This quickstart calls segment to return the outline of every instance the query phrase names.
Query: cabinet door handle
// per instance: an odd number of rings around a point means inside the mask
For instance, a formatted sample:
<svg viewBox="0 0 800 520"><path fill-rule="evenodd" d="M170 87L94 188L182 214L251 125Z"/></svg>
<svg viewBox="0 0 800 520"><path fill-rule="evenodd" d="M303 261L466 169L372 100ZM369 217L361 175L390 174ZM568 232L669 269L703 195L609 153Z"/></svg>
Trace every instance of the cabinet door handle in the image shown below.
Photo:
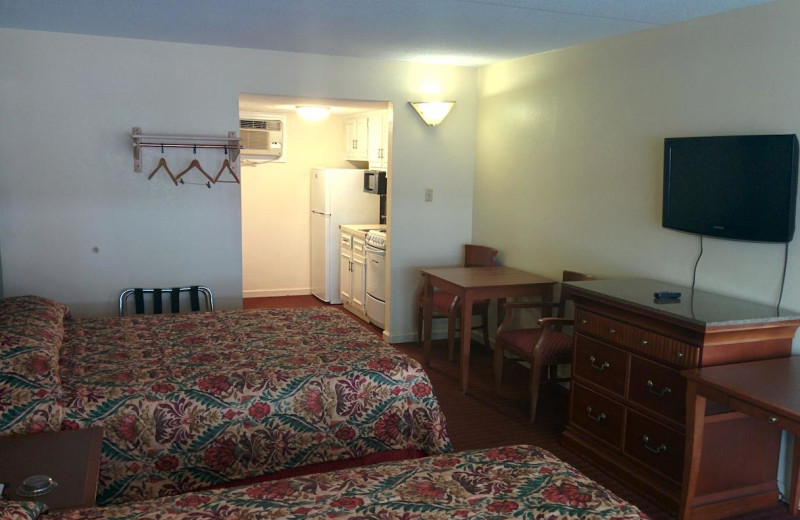
<svg viewBox="0 0 800 520"><path fill-rule="evenodd" d="M589 360L590 362L590 366L595 369L602 372L609 368L610 366L609 362L605 361L601 365L597 365L595 356L590 356Z"/></svg>
<svg viewBox="0 0 800 520"><path fill-rule="evenodd" d="M658 397L663 397L666 395L671 393L671 387L665 387L660 390L656 390L653 381L648 380L646 384L648 391L652 394Z"/></svg>
<svg viewBox="0 0 800 520"><path fill-rule="evenodd" d="M770 424L774 424L778 422L778 418L774 416L770 416L768 417L768 421Z"/></svg>
<svg viewBox="0 0 800 520"><path fill-rule="evenodd" d="M649 436L645 435L642 438L644 447L649 451L656 454L659 454L667 451L667 446L662 443L655 447L653 447L649 444L650 440Z"/></svg>
<svg viewBox="0 0 800 520"><path fill-rule="evenodd" d="M615 334L617 332L616 329L612 328L609 329L609 334Z"/></svg>
<svg viewBox="0 0 800 520"><path fill-rule="evenodd" d="M680 359L684 357L684 353L682 352L677 352L676 355L676 357Z"/></svg>
<svg viewBox="0 0 800 520"><path fill-rule="evenodd" d="M592 415L593 410L591 406L587 406L586 411L587 416L592 420L599 423L605 420L606 418L606 414L602 412L596 415Z"/></svg>
<svg viewBox="0 0 800 520"><path fill-rule="evenodd" d="M648 340L644 339L640 341L642 346L646 346L648 344Z"/></svg>
<svg viewBox="0 0 800 520"><path fill-rule="evenodd" d="M584 325L588 323L588 320L586 319L581 319L581 324L585 324Z"/></svg>

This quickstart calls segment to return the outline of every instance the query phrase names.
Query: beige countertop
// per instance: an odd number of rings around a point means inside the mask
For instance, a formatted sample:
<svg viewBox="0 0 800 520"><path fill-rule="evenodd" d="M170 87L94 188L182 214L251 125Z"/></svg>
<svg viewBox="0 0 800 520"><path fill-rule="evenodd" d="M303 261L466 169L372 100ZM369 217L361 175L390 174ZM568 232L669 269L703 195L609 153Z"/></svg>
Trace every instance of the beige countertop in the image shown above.
<svg viewBox="0 0 800 520"><path fill-rule="evenodd" d="M385 224L350 224L344 225L344 224L340 226L340 230L347 233L364 238L369 230L379 229L383 230L387 229Z"/></svg>

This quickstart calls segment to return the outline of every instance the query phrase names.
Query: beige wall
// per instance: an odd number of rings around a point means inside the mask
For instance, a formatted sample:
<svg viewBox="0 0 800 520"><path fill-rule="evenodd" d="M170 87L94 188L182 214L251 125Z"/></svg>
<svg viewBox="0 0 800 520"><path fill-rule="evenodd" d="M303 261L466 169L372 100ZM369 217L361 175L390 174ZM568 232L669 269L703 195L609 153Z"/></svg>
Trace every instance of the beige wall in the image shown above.
<svg viewBox="0 0 800 520"><path fill-rule="evenodd" d="M146 173L134 174L130 131L136 125L146 132L209 135L224 135L238 126L238 100L240 93L391 102L394 106L390 225L391 282L389 328L393 342L413 338L413 297L420 279L419 266L455 264L471 234L476 114L477 69L87 36L0 28L0 242L4 295L40 294L69 304L76 315L115 314L118 292L125 287L203 283L212 288L219 308L239 308L242 295L242 216L240 187L234 184L216 185L212 190L196 186L177 188L164 176L147 182ZM455 99L458 104L442 126L426 127L407 102L427 98ZM435 202L424 203L424 189L435 188Z"/></svg>
<svg viewBox="0 0 800 520"><path fill-rule="evenodd" d="M257 157L251 158L260 164L243 167L241 191L242 219L243 293L245 297L253 297L310 294L310 171L313 167L348 168L355 167L344 159L344 117L331 116L321 121L307 121L292 113L287 113L287 121L285 162L265 162Z"/></svg>
<svg viewBox="0 0 800 520"><path fill-rule="evenodd" d="M796 66L800 39L800 2L787 0L493 65L481 69L479 77L479 115L473 226L474 241L499 247L503 263L556 277L566 268L608 277L647 277L691 285L693 265L699 252L699 237L661 228L663 138L672 136L779 133L800 133L800 67ZM704 239L705 251L697 272L697 287L770 304L778 302L785 246ZM783 307L800 310L800 255L796 242L789 245L789 261Z"/></svg>

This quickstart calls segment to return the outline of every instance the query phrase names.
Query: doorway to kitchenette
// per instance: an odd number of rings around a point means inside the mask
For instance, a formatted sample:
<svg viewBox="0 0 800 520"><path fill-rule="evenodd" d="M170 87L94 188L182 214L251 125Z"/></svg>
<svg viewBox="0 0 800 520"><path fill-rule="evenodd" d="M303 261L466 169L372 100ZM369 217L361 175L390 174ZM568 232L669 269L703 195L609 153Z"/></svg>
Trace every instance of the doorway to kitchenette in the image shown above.
<svg viewBox="0 0 800 520"><path fill-rule="evenodd" d="M325 99L243 94L239 99L240 135L250 139L250 149L243 150L241 162L242 276L243 298L311 295L311 232L310 171L315 168L389 171L390 142L386 128L391 126L392 107L390 102ZM327 108L327 117L314 121L303 119L297 109L306 106ZM369 222L347 222L343 224L378 224L382 215L388 215L391 204L387 194ZM331 276L338 276L336 269L331 269ZM369 142L381 145L368 147ZM333 255L338 263L340 254Z"/></svg>

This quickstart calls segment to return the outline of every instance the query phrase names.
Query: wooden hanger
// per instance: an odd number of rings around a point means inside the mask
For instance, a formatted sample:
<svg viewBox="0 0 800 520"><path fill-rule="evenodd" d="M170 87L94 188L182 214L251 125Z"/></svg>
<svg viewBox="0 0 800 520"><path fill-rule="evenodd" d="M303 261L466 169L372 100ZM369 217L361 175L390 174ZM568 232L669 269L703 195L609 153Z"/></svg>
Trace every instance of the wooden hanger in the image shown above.
<svg viewBox="0 0 800 520"><path fill-rule="evenodd" d="M177 187L178 179L182 174L175 176L168 167L166 160L162 157L159 161L156 168L148 175L148 180L151 180L158 171L163 168L167 173Z"/></svg>
<svg viewBox="0 0 800 520"><path fill-rule="evenodd" d="M236 183L241 183L235 172L232 168L231 164L227 158L223 162L221 167L214 178L213 182L216 183L224 171L228 171L233 178L235 179Z"/></svg>
<svg viewBox="0 0 800 520"><path fill-rule="evenodd" d="M198 160L194 159L189 165L186 169L176 175L175 178L176 180L179 179L188 172L193 169L198 169L211 183L215 182L215 179L206 172L202 167Z"/></svg>

